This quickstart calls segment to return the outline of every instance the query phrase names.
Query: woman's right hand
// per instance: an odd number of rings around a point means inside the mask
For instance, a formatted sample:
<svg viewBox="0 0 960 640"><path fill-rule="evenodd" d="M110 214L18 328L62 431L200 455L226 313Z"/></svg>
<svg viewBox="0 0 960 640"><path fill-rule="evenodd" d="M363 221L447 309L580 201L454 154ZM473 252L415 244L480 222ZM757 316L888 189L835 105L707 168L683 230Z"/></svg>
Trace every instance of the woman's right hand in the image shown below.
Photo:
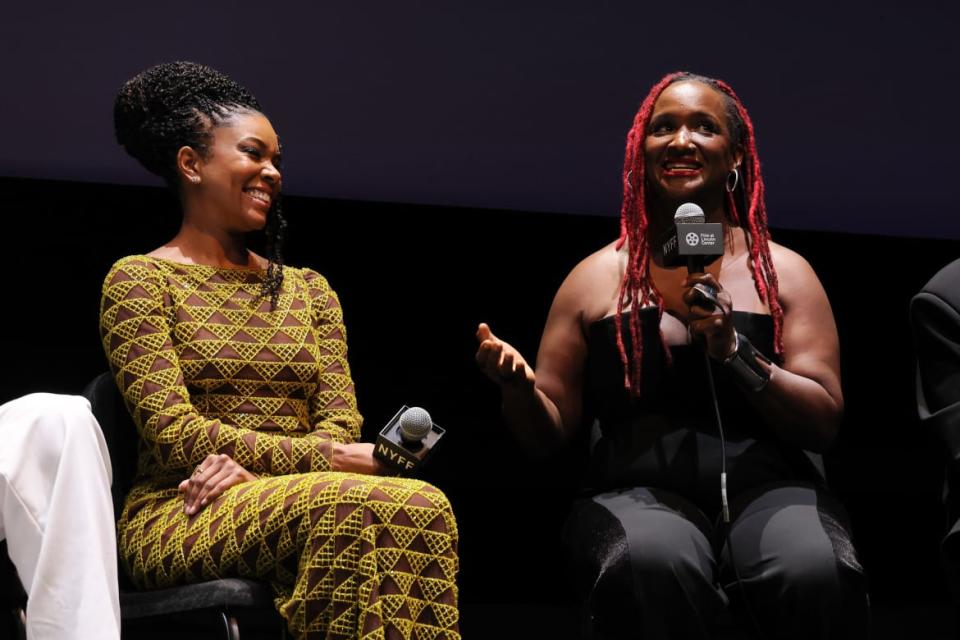
<svg viewBox="0 0 960 640"><path fill-rule="evenodd" d="M178 491L184 495L184 513L192 517L221 495L232 486L258 479L255 475L248 471L229 456L225 454L209 454L194 470L191 476L178 484Z"/></svg>
<svg viewBox="0 0 960 640"><path fill-rule="evenodd" d="M534 390L536 380L534 371L517 350L508 343L501 340L494 335L487 324L480 323L476 335L480 345L476 354L476 360L482 372L499 385L504 392L530 392Z"/></svg>

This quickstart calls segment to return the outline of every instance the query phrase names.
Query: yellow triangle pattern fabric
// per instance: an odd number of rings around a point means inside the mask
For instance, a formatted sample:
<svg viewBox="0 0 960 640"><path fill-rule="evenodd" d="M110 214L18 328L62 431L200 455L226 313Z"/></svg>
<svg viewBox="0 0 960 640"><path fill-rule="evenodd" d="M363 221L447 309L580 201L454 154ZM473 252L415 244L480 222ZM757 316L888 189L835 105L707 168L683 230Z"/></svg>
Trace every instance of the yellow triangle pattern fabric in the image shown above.
<svg viewBox="0 0 960 640"><path fill-rule="evenodd" d="M323 277L312 270L284 267L284 284L276 306L265 305L260 293L263 271L181 264L141 255L118 260L105 278L101 308L101 338L114 376L139 431L138 481L128 497L119 524L121 554L127 571L140 588L157 588L227 576L255 577L271 582L277 593L277 606L295 637L306 639L459 639L456 575L458 569L456 521L445 495L421 481L332 472L329 461L332 442L355 442L362 426L347 358L346 333L338 298ZM186 516L176 486L211 454L227 454L259 479L233 486L191 518Z"/></svg>

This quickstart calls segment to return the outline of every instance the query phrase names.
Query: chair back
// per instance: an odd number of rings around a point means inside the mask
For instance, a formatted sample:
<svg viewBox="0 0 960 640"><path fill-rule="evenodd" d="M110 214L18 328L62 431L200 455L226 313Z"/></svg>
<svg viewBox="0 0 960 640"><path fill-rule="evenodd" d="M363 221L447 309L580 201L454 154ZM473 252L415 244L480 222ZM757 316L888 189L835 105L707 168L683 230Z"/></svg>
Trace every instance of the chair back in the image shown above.
<svg viewBox="0 0 960 640"><path fill-rule="evenodd" d="M81 394L90 402L93 413L100 425L109 451L113 478L111 489L115 518L119 518L123 508L124 502L136 476L138 449L138 433L135 425L124 404L122 397L110 372L105 372L95 377L85 388Z"/></svg>

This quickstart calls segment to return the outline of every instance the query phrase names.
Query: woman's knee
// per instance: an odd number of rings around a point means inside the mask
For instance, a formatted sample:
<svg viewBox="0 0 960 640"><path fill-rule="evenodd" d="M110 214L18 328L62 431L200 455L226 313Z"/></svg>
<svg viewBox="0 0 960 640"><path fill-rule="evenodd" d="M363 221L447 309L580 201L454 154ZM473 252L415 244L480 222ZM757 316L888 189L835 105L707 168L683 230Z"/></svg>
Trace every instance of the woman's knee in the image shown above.
<svg viewBox="0 0 960 640"><path fill-rule="evenodd" d="M98 423L91 412L89 402L80 396L44 393L34 393L11 401L0 407L0 434L10 446L29 450L33 458L38 460L52 457L59 459L61 455L80 445L85 449L90 449L91 445L98 446L102 453L106 453Z"/></svg>
<svg viewBox="0 0 960 640"><path fill-rule="evenodd" d="M457 524L452 505L446 494L433 485L419 480L402 479L388 479L385 483L380 485L378 489L388 494L392 494L391 487L399 480L401 483L400 496L391 495L391 498L402 497L404 505L408 505L419 512L428 515L419 522L425 529L448 534L455 538L457 534Z"/></svg>
<svg viewBox="0 0 960 640"><path fill-rule="evenodd" d="M442 491L430 484L419 480L351 474L338 480L334 502L344 508L350 509L349 505L359 505L387 524L400 522L456 537L457 531L456 519L449 499ZM325 511L327 507L322 501L313 505L320 511ZM324 478L321 482L325 484L330 481ZM313 519L317 521L318 511ZM398 504L404 506L396 510Z"/></svg>
<svg viewBox="0 0 960 640"><path fill-rule="evenodd" d="M824 637L863 637L868 619L868 601L864 576L860 570L840 562L830 540L799 536L792 544L785 545L774 555L767 556L763 562L765 569L755 576L743 576L748 585L747 594L755 612L774 636L817 638Z"/></svg>
<svg viewBox="0 0 960 640"><path fill-rule="evenodd" d="M601 496L578 504L564 528L564 541L571 564L573 582L583 606L585 634L594 637L631 637L648 632L653 637L660 637L659 632L681 620L683 629L700 627L719 605L720 601L713 583L713 562L709 542L696 525L681 514L663 505L645 504L626 495Z"/></svg>
<svg viewBox="0 0 960 640"><path fill-rule="evenodd" d="M740 572L753 583L765 585L763 591L810 600L828 601L840 598L848 578L855 578L862 573L842 516L833 513L839 508L831 497L807 486L783 486L766 491L747 506L731 531L731 540Z"/></svg>
<svg viewBox="0 0 960 640"><path fill-rule="evenodd" d="M565 543L578 573L588 581L594 582L613 565L629 566L630 572L619 571L608 574L608 578L631 588L647 584L659 591L668 583L677 583L686 591L702 586L709 590L713 572L713 557L708 540L693 522L672 510L660 507L637 509L617 515L601 504L591 502L583 506L565 529Z"/></svg>
<svg viewBox="0 0 960 640"><path fill-rule="evenodd" d="M771 577L778 582L783 593L795 593L804 595L815 594L827 598L840 597L840 578L839 565L829 540L807 539L799 538L780 550L772 562L778 570L771 572Z"/></svg>
<svg viewBox="0 0 960 640"><path fill-rule="evenodd" d="M866 597L865 581L860 568L848 566L840 561L831 541L827 536L799 535L779 540L777 545L770 545L763 554L760 571L753 573L749 567L741 572L748 586L749 596L760 610L768 612L771 624L804 627L817 619L816 628L836 628L845 620L851 621L851 628L855 628L857 619L865 619Z"/></svg>
<svg viewBox="0 0 960 640"><path fill-rule="evenodd" d="M692 537L687 527L669 522L661 522L657 527L641 532L635 532L630 541L630 554L635 573L654 584L667 580L675 579L694 575L709 582L712 569L709 545Z"/></svg>
<svg viewBox="0 0 960 640"><path fill-rule="evenodd" d="M435 486L426 482L413 480L408 487L410 493L409 503L426 508L432 508L453 518L453 508L449 499L445 493Z"/></svg>
<svg viewBox="0 0 960 640"><path fill-rule="evenodd" d="M0 417L4 418L4 423L17 424L35 423L39 422L57 424L67 422L73 422L75 416L92 417L89 401L81 396L49 393L33 393L11 400L0 407Z"/></svg>

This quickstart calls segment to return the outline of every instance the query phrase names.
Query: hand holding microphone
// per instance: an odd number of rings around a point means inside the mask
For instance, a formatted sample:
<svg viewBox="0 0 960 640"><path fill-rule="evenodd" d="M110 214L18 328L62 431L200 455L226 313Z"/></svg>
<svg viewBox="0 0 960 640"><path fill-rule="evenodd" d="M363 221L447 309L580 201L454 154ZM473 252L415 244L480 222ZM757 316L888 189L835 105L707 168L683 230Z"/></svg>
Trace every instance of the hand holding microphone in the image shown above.
<svg viewBox="0 0 960 640"><path fill-rule="evenodd" d="M722 288L712 274L693 273L684 281L683 286L687 288L683 295L683 300L688 308L688 325L691 336L695 338L703 338L706 343L706 350L711 357L718 360L725 360L736 348L736 335L732 317L732 296Z"/></svg>
<svg viewBox="0 0 960 640"><path fill-rule="evenodd" d="M697 306L711 312L715 310L719 303L718 295L720 290L706 283L698 282L691 285L692 281L689 279L684 282L684 286L690 286L691 299L687 301L688 307Z"/></svg>
<svg viewBox="0 0 960 640"><path fill-rule="evenodd" d="M695 338L704 338L709 356L724 361L736 348L736 334L732 319L732 297L721 286L712 274L704 273L705 264L711 263L723 254L723 225L719 223L706 223L702 207L690 202L679 205L674 217L674 226L666 235L661 246L665 266L679 266L685 263L689 274L683 285L686 289L682 298L688 309L690 334Z"/></svg>
<svg viewBox="0 0 960 640"><path fill-rule="evenodd" d="M365 442L358 442L346 444L335 442L332 445L330 463L331 461L331 470L372 475L382 475L386 470L383 464L374 457L374 444Z"/></svg>

